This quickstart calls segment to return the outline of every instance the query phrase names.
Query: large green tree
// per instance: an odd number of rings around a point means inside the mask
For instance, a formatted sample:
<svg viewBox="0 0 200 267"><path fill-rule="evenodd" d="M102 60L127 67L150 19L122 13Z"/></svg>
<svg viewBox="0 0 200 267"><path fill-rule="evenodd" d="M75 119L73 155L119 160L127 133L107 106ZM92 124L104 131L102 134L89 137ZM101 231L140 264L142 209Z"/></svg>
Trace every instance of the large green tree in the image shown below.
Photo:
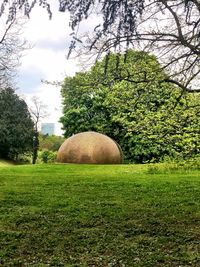
<svg viewBox="0 0 200 267"><path fill-rule="evenodd" d="M81 131L92 130L98 131L106 134L118 141L121 146L127 160L138 162L157 161L162 160L165 156L176 157L186 157L199 153L200 145L200 125L199 112L200 98L198 94L194 95L188 94L184 90L180 91L175 86L163 81L168 77L162 69L156 58L148 53L129 50L124 61L124 55L115 54L111 54L109 58L105 57L102 61L98 62L88 71L84 73L78 73L73 77L67 77L64 82L62 88L62 92L64 108L61 120L66 137ZM116 76L116 72L121 77L127 77L122 80ZM107 66L105 74L105 65ZM116 70L116 63L118 67Z"/></svg>
<svg viewBox="0 0 200 267"><path fill-rule="evenodd" d="M0 157L4 158L17 159L19 155L23 155L24 153L32 151L33 139L33 127L34 125L29 112L26 104L24 100L20 99L18 95L11 88L7 88L0 91Z"/></svg>

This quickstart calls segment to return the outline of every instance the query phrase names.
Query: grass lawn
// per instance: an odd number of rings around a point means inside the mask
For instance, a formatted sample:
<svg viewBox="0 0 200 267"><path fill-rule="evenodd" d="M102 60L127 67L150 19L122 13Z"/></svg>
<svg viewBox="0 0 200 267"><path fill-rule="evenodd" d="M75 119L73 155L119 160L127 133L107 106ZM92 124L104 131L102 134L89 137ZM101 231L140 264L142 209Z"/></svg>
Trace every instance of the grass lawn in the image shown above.
<svg viewBox="0 0 200 267"><path fill-rule="evenodd" d="M0 167L2 167L11 165L15 164L11 161L5 160L0 159Z"/></svg>
<svg viewBox="0 0 200 267"><path fill-rule="evenodd" d="M69 267L82 266L118 266L155 267L160 266L167 267L200 266L200 171L177 171L165 173L164 172L153 174L148 171L148 165L97 166L93 165L38 165L34 166L0 166L0 266L65 266Z"/></svg>

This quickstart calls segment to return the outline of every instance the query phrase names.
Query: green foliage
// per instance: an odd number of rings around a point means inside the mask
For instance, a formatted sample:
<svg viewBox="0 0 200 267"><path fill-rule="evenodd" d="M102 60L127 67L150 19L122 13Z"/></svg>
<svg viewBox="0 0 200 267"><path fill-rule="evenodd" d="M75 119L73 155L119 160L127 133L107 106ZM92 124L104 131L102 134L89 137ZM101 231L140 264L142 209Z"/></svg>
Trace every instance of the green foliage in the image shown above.
<svg viewBox="0 0 200 267"><path fill-rule="evenodd" d="M0 157L4 158L17 159L19 155L21 155L32 151L33 133L33 123L27 106L24 100L20 99L18 95L12 89L8 88L0 91Z"/></svg>
<svg viewBox="0 0 200 267"><path fill-rule="evenodd" d="M174 158L185 158L193 156L199 153L200 149L200 117L199 115L200 97L199 93L194 95L181 91L174 86L163 82L166 75L162 70L155 56L150 55L146 53L129 50L124 61L124 55L111 54L107 62L107 57L101 61L96 63L90 70L84 73L77 73L75 77L67 77L64 82L62 88L63 106L64 104L63 115L61 119L66 138L77 132L92 130L106 134L114 139L120 144L125 155L125 160L132 162L156 162L161 161L167 156ZM107 71L105 74L105 64Z"/></svg>
<svg viewBox="0 0 200 267"><path fill-rule="evenodd" d="M48 150L41 150L43 151L39 151L38 159L43 163L51 163L55 162L57 156L57 152Z"/></svg>
<svg viewBox="0 0 200 267"><path fill-rule="evenodd" d="M38 158L37 162L46 163L52 163L56 161L57 156L57 152L63 142L64 142L65 138L61 136L51 135L50 136L48 135L39 134L39 149Z"/></svg>
<svg viewBox="0 0 200 267"><path fill-rule="evenodd" d="M46 135L40 134L39 137L39 150L45 150L58 151L58 150L62 144L64 142L65 138L61 136L51 135Z"/></svg>
<svg viewBox="0 0 200 267"><path fill-rule="evenodd" d="M177 160L179 159L166 159L164 163L160 164L149 164L148 167L148 172L152 174L161 173L167 173L180 172L182 173L186 171L189 172L192 170L200 170L200 156L198 156L185 160L181 159Z"/></svg>

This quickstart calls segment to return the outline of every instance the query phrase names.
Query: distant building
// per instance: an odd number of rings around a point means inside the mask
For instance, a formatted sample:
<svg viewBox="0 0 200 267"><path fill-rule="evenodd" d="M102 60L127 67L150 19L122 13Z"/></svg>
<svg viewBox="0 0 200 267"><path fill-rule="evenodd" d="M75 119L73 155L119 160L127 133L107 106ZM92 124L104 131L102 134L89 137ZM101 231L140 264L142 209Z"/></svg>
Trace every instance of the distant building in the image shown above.
<svg viewBox="0 0 200 267"><path fill-rule="evenodd" d="M46 134L50 135L54 135L55 133L55 123L42 123L41 126L41 133L45 135L48 135Z"/></svg>

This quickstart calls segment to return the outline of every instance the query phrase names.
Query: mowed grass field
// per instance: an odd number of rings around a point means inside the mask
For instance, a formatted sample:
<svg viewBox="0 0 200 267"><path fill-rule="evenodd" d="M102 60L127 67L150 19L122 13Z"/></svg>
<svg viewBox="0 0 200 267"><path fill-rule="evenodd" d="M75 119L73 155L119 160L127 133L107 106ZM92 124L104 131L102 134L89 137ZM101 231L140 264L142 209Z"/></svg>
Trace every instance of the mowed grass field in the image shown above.
<svg viewBox="0 0 200 267"><path fill-rule="evenodd" d="M200 171L188 171L158 172L154 174L148 171L148 165L122 165L117 166L73 165L4 166L0 166L0 266L65 266L69 267L82 266L138 266L153 267L160 266L167 267L200 266Z"/></svg>

